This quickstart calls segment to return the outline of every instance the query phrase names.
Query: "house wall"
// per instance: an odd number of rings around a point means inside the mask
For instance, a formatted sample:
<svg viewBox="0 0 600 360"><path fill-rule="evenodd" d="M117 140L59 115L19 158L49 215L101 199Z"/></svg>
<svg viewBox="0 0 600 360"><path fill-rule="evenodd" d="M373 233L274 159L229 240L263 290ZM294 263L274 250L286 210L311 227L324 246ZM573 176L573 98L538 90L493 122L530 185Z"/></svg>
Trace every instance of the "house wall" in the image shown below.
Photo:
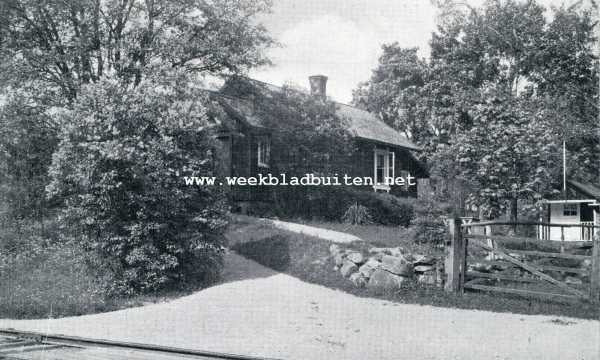
<svg viewBox="0 0 600 360"><path fill-rule="evenodd" d="M357 142L357 151L354 156L354 165L352 174L347 175L354 177L365 177L374 178L374 153L375 149L380 149L390 151L394 151L395 155L395 177L405 176L408 173L415 178L414 182L417 182L416 178L425 176L412 156L407 150L397 147L386 146L366 141L361 140ZM390 188L390 193L397 196L410 197L417 197L417 185L408 187L393 185ZM368 191L374 191L373 186L362 186L358 188Z"/></svg>
<svg viewBox="0 0 600 360"><path fill-rule="evenodd" d="M242 135L234 137L232 141L232 159L231 176L242 177L257 177L259 173L265 174L269 172L269 169L261 168L258 165L257 137L263 133L252 131L247 131ZM232 201L255 201L266 202L271 201L272 193L269 186L233 186L231 190Z"/></svg>
<svg viewBox="0 0 600 360"><path fill-rule="evenodd" d="M563 204L559 203L553 203L549 204L550 208L550 223L567 224L580 224L580 204L577 204L577 215L571 216L565 216L563 213ZM569 228L564 228L564 235L565 241L576 241L581 240L581 228L577 227L573 227ZM561 227L550 227L550 240L561 240Z"/></svg>
<svg viewBox="0 0 600 360"><path fill-rule="evenodd" d="M356 146L357 150L352 157L351 161L352 165L347 176L374 178L374 152L376 148L395 152L395 177L404 176L408 173L416 178L423 177L422 171L412 156L407 150L400 148L380 145L370 142L357 140ZM257 139L266 133L250 129L242 129L240 135L231 137L231 176L240 176L247 177L256 176L260 173L265 174L270 172L275 175L279 175L277 164L272 163L275 157L271 156L271 168L263 168L258 166ZM257 201L268 202L272 200L273 192L272 186L234 186L231 190L232 200L237 202L244 201ZM392 185L390 189L391 194L404 197L417 197L417 186L398 186ZM356 186L356 188L366 191L374 191L373 186ZM342 182L343 173L338 173L339 178Z"/></svg>

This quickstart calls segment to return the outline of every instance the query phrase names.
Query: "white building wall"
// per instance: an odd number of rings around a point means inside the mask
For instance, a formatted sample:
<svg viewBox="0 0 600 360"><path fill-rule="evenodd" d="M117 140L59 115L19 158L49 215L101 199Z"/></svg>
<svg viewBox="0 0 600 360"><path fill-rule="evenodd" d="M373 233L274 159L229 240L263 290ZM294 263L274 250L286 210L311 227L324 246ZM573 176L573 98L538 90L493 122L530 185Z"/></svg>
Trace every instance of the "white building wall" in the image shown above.
<svg viewBox="0 0 600 360"><path fill-rule="evenodd" d="M580 211L579 204L577 204L577 214L573 216L565 216L563 212L563 204L559 203L548 204L551 206L550 223L569 224L580 224ZM574 241L581 240L581 227L571 227L569 228L564 228L564 233L565 241ZM561 240L561 227L551 227L550 232L550 240Z"/></svg>

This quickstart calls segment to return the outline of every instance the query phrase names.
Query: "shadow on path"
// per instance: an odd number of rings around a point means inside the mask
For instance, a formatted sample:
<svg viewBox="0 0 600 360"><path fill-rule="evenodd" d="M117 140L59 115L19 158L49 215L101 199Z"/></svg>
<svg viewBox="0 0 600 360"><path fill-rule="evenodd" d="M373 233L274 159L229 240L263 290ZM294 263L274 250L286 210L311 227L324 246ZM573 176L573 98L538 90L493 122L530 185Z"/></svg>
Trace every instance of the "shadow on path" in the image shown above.
<svg viewBox="0 0 600 360"><path fill-rule="evenodd" d="M222 275L222 283L226 283L238 281L269 277L275 275L279 274L278 272L261 265L254 261L241 256L232 250L229 250L224 257L225 266Z"/></svg>

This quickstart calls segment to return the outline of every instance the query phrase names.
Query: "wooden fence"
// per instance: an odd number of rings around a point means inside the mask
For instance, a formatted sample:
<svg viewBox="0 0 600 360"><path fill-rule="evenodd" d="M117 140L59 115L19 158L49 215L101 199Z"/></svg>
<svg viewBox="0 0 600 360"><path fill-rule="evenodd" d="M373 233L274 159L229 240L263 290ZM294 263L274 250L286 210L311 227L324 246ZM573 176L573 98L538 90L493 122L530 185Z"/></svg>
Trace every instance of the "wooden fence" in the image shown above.
<svg viewBox="0 0 600 360"><path fill-rule="evenodd" d="M563 229L567 227L589 227L586 231L597 233L598 226L591 225L544 223L479 222L465 223L459 219L448 220L450 238L447 240L445 268L446 276L445 290L462 293L468 290L487 291L537 297L571 299L600 302L600 240L598 234L590 241L564 241L564 237L560 240L540 240L535 238L506 235L494 235L493 229L499 226L536 226L559 227Z"/></svg>

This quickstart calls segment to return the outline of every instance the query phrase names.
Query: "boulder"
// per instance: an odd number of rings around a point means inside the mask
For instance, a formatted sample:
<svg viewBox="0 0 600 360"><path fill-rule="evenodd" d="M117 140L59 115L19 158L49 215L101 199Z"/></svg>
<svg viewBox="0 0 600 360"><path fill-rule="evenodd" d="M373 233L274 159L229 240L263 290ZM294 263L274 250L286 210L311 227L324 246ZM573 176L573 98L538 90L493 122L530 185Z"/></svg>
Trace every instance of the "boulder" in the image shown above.
<svg viewBox="0 0 600 360"><path fill-rule="evenodd" d="M392 290L396 290L401 288L401 286L405 279L404 277L390 273L382 269L376 269L371 276L367 285L368 288L379 289Z"/></svg>
<svg viewBox="0 0 600 360"><path fill-rule="evenodd" d="M358 270L358 266L354 263L350 261L346 260L344 260L343 264L340 270L341 274L345 277L349 277L350 275Z"/></svg>
<svg viewBox="0 0 600 360"><path fill-rule="evenodd" d="M371 258L376 260L376 261L380 262L385 254L381 253L378 253L374 254Z"/></svg>
<svg viewBox="0 0 600 360"><path fill-rule="evenodd" d="M435 267L431 265L418 265L414 267L414 272L420 273L431 272L435 270Z"/></svg>
<svg viewBox="0 0 600 360"><path fill-rule="evenodd" d="M359 252L354 251L347 254L346 259L358 265L359 265L365 262L365 259L363 255Z"/></svg>
<svg viewBox="0 0 600 360"><path fill-rule="evenodd" d="M413 275L413 267L411 263L407 262L404 258L386 255L382 259L382 263L381 268L384 270L389 272L393 274L409 277Z"/></svg>
<svg viewBox="0 0 600 360"><path fill-rule="evenodd" d="M436 274L432 273L434 274L421 274L417 276L417 282L424 285L436 285L437 281L437 279Z"/></svg>
<svg viewBox="0 0 600 360"><path fill-rule="evenodd" d="M359 288L365 287L367 283L367 279L359 272L356 272L349 276L350 281L352 281L355 286Z"/></svg>
<svg viewBox="0 0 600 360"><path fill-rule="evenodd" d="M340 253L339 253L334 256L334 262L336 266L341 267L343 265L344 259L344 255Z"/></svg>
<svg viewBox="0 0 600 360"><path fill-rule="evenodd" d="M416 254L418 255L414 255L413 265L434 265L436 262L435 258L426 255Z"/></svg>
<svg viewBox="0 0 600 360"><path fill-rule="evenodd" d="M367 262L360 267L358 271L364 276L367 278L371 276L374 271L381 267L381 263L373 258L370 258Z"/></svg>
<svg viewBox="0 0 600 360"><path fill-rule="evenodd" d="M380 253L385 255L398 256L402 256L402 251L400 247L373 247L369 249L370 254L371 253L378 254Z"/></svg>

